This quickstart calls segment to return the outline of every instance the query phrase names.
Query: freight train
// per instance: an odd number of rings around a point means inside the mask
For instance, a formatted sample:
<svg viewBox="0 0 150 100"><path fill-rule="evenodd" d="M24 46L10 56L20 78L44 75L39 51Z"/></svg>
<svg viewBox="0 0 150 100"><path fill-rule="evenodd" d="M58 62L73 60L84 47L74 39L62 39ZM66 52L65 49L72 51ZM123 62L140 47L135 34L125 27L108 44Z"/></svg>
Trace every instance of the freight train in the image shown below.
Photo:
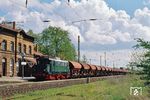
<svg viewBox="0 0 150 100"><path fill-rule="evenodd" d="M93 77L105 76L116 75L125 75L128 71L124 69L114 68L112 68L104 66L98 66L89 64L81 63L73 61L68 61L53 59L46 57L40 57L37 59L37 63L33 68L33 75L36 79L41 80L56 80L61 79L76 78Z"/></svg>

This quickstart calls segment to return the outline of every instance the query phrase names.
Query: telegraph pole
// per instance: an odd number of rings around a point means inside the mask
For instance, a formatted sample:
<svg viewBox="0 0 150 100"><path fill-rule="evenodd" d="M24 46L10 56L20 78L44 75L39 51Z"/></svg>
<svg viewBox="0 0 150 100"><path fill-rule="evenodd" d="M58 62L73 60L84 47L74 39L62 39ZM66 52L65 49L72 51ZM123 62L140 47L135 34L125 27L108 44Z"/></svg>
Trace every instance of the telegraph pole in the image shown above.
<svg viewBox="0 0 150 100"><path fill-rule="evenodd" d="M80 36L78 34L78 62L80 62Z"/></svg>
<svg viewBox="0 0 150 100"><path fill-rule="evenodd" d="M102 56L100 56L100 67L102 64Z"/></svg>
<svg viewBox="0 0 150 100"><path fill-rule="evenodd" d="M113 69L115 67L115 63L114 58L115 60L114 55L114 53L112 53L113 65Z"/></svg>
<svg viewBox="0 0 150 100"><path fill-rule="evenodd" d="M90 64L91 64L91 60L93 59L88 59L90 60Z"/></svg>
<svg viewBox="0 0 150 100"><path fill-rule="evenodd" d="M28 0L26 0L26 7L27 9L28 1Z"/></svg>
<svg viewBox="0 0 150 100"><path fill-rule="evenodd" d="M106 58L106 52L104 52L105 63L105 67L107 65Z"/></svg>
<svg viewBox="0 0 150 100"><path fill-rule="evenodd" d="M113 69L115 66L115 64L113 60Z"/></svg>

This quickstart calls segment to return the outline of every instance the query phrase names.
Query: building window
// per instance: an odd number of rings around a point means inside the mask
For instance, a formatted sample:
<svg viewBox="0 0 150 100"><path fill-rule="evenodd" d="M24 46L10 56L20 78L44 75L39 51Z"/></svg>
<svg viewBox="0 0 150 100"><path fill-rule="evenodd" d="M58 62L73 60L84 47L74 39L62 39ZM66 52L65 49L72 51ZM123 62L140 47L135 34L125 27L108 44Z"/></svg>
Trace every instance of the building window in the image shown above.
<svg viewBox="0 0 150 100"><path fill-rule="evenodd" d="M14 51L14 42L11 41L10 45L10 49L13 53Z"/></svg>
<svg viewBox="0 0 150 100"><path fill-rule="evenodd" d="M32 48L33 47L29 46L29 54L32 54Z"/></svg>
<svg viewBox="0 0 150 100"><path fill-rule="evenodd" d="M2 50L6 51L7 47L7 43L6 40L3 40L2 43Z"/></svg>
<svg viewBox="0 0 150 100"><path fill-rule="evenodd" d="M19 43L18 46L18 52L21 53L21 43Z"/></svg>
<svg viewBox="0 0 150 100"><path fill-rule="evenodd" d="M23 53L26 53L26 45L24 43L23 48Z"/></svg>
<svg viewBox="0 0 150 100"><path fill-rule="evenodd" d="M10 76L13 76L14 72L14 59L10 59Z"/></svg>

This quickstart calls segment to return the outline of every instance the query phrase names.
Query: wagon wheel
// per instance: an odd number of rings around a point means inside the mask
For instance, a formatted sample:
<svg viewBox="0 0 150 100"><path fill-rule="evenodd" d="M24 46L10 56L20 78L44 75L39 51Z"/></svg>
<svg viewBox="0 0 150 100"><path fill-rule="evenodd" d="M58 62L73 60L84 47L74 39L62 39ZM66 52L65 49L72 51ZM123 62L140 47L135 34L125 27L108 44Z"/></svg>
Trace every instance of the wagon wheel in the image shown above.
<svg viewBox="0 0 150 100"><path fill-rule="evenodd" d="M55 78L57 80L60 78L56 75Z"/></svg>
<svg viewBox="0 0 150 100"><path fill-rule="evenodd" d="M61 77L57 76L57 79L60 80L60 78Z"/></svg>

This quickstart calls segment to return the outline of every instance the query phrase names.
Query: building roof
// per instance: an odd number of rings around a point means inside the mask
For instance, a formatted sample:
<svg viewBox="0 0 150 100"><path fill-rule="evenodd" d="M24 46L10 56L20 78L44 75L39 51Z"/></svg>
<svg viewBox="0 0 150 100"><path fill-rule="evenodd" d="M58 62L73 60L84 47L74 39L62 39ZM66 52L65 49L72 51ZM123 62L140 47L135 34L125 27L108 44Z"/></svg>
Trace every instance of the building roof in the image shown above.
<svg viewBox="0 0 150 100"><path fill-rule="evenodd" d="M31 63L36 64L37 63L35 58L31 57L24 57L25 61L29 62L33 62ZM21 55L17 55L17 58L22 59Z"/></svg>
<svg viewBox="0 0 150 100"><path fill-rule="evenodd" d="M0 24L0 29L2 29L8 30L13 32L17 34L19 33L23 33L21 34L26 38L30 39L30 40L34 41L34 37L33 37L29 35L22 29L14 29L7 26L3 24ZM1 31L2 31L3 30L1 30Z"/></svg>
<svg viewBox="0 0 150 100"><path fill-rule="evenodd" d="M25 60L29 62L33 62L31 63L36 64L36 62L37 64L36 59L29 57L25 57Z"/></svg>
<svg viewBox="0 0 150 100"><path fill-rule="evenodd" d="M69 63L73 68L77 69L81 69L82 67L80 63L72 61L69 61Z"/></svg>
<svg viewBox="0 0 150 100"><path fill-rule="evenodd" d="M3 28L14 32L18 32L16 33L20 32L21 29L15 29L5 26L7 25L1 24L0 23L0 28Z"/></svg>
<svg viewBox="0 0 150 100"><path fill-rule="evenodd" d="M43 54L39 52L34 52L34 55L41 56L43 56Z"/></svg>

